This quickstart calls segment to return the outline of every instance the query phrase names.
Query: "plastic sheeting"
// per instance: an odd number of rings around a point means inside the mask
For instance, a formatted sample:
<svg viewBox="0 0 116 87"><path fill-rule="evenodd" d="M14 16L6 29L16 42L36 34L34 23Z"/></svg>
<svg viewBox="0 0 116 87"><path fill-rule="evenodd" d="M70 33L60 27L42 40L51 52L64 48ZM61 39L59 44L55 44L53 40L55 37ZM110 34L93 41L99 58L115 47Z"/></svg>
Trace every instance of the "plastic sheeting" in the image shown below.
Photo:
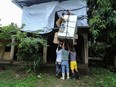
<svg viewBox="0 0 116 87"><path fill-rule="evenodd" d="M70 10L71 13L78 16L77 26L88 26L87 22L87 18L83 18L81 17L85 17L87 16L86 1L87 0L69 0L71 1L66 1L59 3L58 1L54 1L46 3L39 4L33 5L29 7L23 7L22 23L23 24L25 24L25 28L24 26L23 31L30 32L34 32L39 31L40 34L43 34L48 33L52 31L54 27L55 13L56 11L60 17L61 15L64 11L65 10ZM79 9L80 8L82 9Z"/></svg>

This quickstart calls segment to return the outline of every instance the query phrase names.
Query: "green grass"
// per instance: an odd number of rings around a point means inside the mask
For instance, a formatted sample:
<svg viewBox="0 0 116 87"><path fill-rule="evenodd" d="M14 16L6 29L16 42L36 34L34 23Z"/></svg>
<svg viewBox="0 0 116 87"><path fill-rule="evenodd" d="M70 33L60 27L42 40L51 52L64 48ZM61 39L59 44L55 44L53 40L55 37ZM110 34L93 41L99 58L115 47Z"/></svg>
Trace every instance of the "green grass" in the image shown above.
<svg viewBox="0 0 116 87"><path fill-rule="evenodd" d="M8 70L10 71L6 70L6 71L0 72L0 87L36 87L34 85L37 80L36 76L32 74L30 74L26 76L20 76L22 75L16 76L18 75L13 72L11 71L13 70Z"/></svg>
<svg viewBox="0 0 116 87"><path fill-rule="evenodd" d="M5 70L0 71L0 87L116 87L116 73L111 72L108 70L101 68L91 68L90 73L92 74L87 75L83 75L81 74L80 80L71 80L73 79L65 80L61 80L56 78L55 75L55 69L53 68L43 68L40 73L40 71L37 73L28 73L20 72L18 73L14 67L14 65L12 69L12 66L10 66ZM40 78L37 77L38 74L42 77Z"/></svg>

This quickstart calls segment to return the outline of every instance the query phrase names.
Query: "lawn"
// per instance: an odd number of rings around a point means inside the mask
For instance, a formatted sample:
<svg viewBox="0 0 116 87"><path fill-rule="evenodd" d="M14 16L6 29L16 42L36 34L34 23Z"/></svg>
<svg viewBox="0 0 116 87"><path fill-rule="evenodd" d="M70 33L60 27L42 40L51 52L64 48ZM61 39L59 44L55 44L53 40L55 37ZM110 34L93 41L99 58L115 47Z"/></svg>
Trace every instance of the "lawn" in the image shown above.
<svg viewBox="0 0 116 87"><path fill-rule="evenodd" d="M0 87L116 87L116 73L110 72L110 71L103 68L94 67L90 69L90 73L86 75L80 74L80 80L71 80L73 79L66 80L62 80L55 77L55 68L53 67L44 67L36 72L37 73L29 72L25 72L22 70L18 70L19 66L5 66L5 69L1 70L0 71ZM39 74L39 78L37 77Z"/></svg>

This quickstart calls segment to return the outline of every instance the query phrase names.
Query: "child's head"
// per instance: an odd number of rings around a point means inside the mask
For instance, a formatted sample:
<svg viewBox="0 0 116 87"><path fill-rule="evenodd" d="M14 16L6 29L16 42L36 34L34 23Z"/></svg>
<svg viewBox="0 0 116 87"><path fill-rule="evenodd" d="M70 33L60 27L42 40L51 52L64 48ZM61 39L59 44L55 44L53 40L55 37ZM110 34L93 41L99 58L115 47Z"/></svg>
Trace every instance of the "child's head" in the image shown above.
<svg viewBox="0 0 116 87"><path fill-rule="evenodd" d="M58 46L58 50L62 49L62 42L59 42Z"/></svg>
<svg viewBox="0 0 116 87"><path fill-rule="evenodd" d="M75 52L75 48L73 47L71 47L71 51L74 52Z"/></svg>
<svg viewBox="0 0 116 87"><path fill-rule="evenodd" d="M63 48L60 46L58 46L58 50L61 50Z"/></svg>
<svg viewBox="0 0 116 87"><path fill-rule="evenodd" d="M69 50L69 45L67 41L63 41L66 42L64 44L64 48L65 50Z"/></svg>
<svg viewBox="0 0 116 87"><path fill-rule="evenodd" d="M68 16L69 15L72 13L68 10L66 11Z"/></svg>
<svg viewBox="0 0 116 87"><path fill-rule="evenodd" d="M62 16L66 15L64 14L66 13L62 13Z"/></svg>

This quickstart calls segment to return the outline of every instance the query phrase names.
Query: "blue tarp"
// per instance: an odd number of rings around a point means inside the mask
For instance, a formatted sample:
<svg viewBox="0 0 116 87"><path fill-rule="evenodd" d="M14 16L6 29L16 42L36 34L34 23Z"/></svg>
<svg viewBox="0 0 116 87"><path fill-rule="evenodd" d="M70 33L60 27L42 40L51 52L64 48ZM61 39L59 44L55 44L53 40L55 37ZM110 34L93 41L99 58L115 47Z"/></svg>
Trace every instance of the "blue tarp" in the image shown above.
<svg viewBox="0 0 116 87"><path fill-rule="evenodd" d="M57 1L61 2L64 1L68 1L66 0L11 0L15 3L18 3L16 4L22 8L24 6L30 6L34 4L47 3L45 2Z"/></svg>
<svg viewBox="0 0 116 87"><path fill-rule="evenodd" d="M41 3L40 2L41 1L39 0L29 0L28 1L28 2L31 1L34 3L37 1L38 1L38 3L40 3L40 4L37 4L37 3L32 5L30 6L23 5L22 11L23 9L22 20L22 24L25 24L26 25L23 30L23 31L32 32L41 31L40 33L42 34L51 32L52 31L54 27L55 13L57 13L59 17L60 17L63 12L65 12L65 10L70 10L71 13L75 15L77 15L78 19L77 20L77 26L84 27L88 26L87 19L87 15L86 0L69 0L61 2L57 1L59 0L54 1L56 0L42 0L46 2L47 3ZM22 2L20 1L26 2L27 0L15 0L13 0L18 2L18 1ZM47 2L47 1L51 1L52 2Z"/></svg>

